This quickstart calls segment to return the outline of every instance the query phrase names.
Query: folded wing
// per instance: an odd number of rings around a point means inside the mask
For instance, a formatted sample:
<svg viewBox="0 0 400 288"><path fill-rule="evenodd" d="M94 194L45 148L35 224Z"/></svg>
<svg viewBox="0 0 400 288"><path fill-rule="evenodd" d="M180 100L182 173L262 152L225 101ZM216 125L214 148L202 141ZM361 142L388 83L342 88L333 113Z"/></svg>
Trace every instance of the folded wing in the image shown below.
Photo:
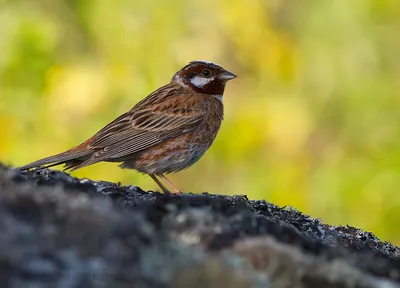
<svg viewBox="0 0 400 288"><path fill-rule="evenodd" d="M164 94L153 95L156 91L140 102L130 111L124 114L106 126L92 137L86 149L93 150L92 156L88 159L71 168L74 170L100 161L109 160L116 160L136 153L156 145L194 129L199 125L203 118L203 114L196 103L196 99L190 97L184 101L185 105L180 104L178 109L177 101L182 103L182 99L178 99L185 96L177 93L167 87L162 87L157 91ZM166 91L159 91L164 88Z"/></svg>

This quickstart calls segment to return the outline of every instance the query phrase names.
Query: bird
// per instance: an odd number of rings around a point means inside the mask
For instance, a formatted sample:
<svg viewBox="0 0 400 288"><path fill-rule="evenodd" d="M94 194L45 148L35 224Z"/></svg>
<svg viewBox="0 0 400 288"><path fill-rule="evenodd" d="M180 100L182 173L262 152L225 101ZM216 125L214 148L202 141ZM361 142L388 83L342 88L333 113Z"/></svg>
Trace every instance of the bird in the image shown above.
<svg viewBox="0 0 400 288"><path fill-rule="evenodd" d="M135 105L131 109L114 120L101 129L90 138L78 145L64 152L38 160L18 168L22 172L33 168L42 169L64 164L64 171L73 171L102 161L107 162L120 162L120 168L133 169L139 172L150 176L165 194L178 194L182 193L165 175L183 170L191 166L200 159L213 143L220 128L224 115L223 95L227 82L238 76L223 68L218 64L202 60L197 60L191 62L175 73L170 83L154 91ZM164 180L172 189L172 193L164 186L160 179Z"/></svg>

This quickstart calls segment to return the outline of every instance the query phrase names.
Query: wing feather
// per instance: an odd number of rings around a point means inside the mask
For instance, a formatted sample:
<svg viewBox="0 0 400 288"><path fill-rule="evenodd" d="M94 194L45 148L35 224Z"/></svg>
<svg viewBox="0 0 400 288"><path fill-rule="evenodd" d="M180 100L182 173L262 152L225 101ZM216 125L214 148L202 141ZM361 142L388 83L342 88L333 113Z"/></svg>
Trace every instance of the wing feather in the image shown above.
<svg viewBox="0 0 400 288"><path fill-rule="evenodd" d="M81 164L83 166L107 159L117 159L147 149L164 141L188 132L197 127L203 118L203 112L195 104L187 95L182 95L182 91L176 90L183 88L172 87L167 85L154 92L146 98L140 102L128 112L122 115L106 126L95 135L88 147L94 151L92 158ZM183 107L176 109L177 101L185 101Z"/></svg>

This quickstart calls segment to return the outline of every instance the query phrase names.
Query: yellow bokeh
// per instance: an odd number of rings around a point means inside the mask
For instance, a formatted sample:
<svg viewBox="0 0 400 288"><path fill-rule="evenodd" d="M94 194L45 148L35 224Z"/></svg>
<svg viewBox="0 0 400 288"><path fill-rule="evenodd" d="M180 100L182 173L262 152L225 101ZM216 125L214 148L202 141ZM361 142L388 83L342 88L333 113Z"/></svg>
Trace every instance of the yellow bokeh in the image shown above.
<svg viewBox="0 0 400 288"><path fill-rule="evenodd" d="M152 91L169 82L175 72L191 60L204 59L216 62L239 76L227 85L224 97L225 117L221 130L213 146L196 165L171 177L172 181L184 191L230 194L246 194L252 199L265 199L276 204L291 206L331 224L357 226L375 233L383 239L400 244L400 197L397 190L400 186L400 59L397 54L400 49L400 1L391 0L337 1L240 0L202 1L81 0L77 1L19 0L1 0L0 9L0 161L17 166L67 149L85 140L110 121L126 111ZM137 185L145 189L158 189L151 179L134 171L122 170L112 163L101 163L76 171L73 175Z"/></svg>

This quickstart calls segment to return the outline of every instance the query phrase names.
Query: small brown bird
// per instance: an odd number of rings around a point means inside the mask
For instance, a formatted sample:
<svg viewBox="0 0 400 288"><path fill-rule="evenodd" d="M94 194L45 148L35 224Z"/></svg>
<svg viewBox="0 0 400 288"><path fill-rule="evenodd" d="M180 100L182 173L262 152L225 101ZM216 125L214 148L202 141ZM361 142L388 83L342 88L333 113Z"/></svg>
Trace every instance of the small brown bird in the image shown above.
<svg viewBox="0 0 400 288"><path fill-rule="evenodd" d="M129 111L111 122L89 139L77 146L65 152L36 161L19 168L21 170L26 170L36 167L47 168L65 163L65 170L75 170L101 161L112 162L122 162L120 168L130 168L149 175L158 185L164 193L170 193L157 177L163 179L169 183L173 189L174 193L181 193L164 175L182 170L189 167L201 158L213 142L219 130L223 117L223 95L226 82L237 77L234 74L213 63L205 61L193 61L176 73L171 82L155 91L138 103Z"/></svg>

